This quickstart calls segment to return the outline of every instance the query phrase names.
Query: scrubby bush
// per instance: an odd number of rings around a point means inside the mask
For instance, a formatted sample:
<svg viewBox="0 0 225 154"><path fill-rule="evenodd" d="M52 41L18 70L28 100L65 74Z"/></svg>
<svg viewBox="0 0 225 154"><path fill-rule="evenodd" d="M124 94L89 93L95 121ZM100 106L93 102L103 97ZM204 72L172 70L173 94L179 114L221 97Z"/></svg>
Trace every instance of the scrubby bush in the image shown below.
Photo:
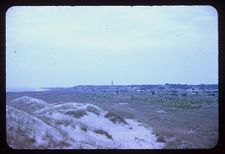
<svg viewBox="0 0 225 154"><path fill-rule="evenodd" d="M112 136L107 132L102 129L97 129L93 131L97 134L99 134L104 135L108 138L112 140L113 140Z"/></svg>
<svg viewBox="0 0 225 154"><path fill-rule="evenodd" d="M94 114L99 115L101 113L97 110L99 109L96 109L96 108L92 106L89 106L85 109L88 111L94 113Z"/></svg>
<svg viewBox="0 0 225 154"><path fill-rule="evenodd" d="M71 121L66 119L60 119L62 120L57 120L54 122L58 125L60 125L69 126L71 123Z"/></svg>
<svg viewBox="0 0 225 154"><path fill-rule="evenodd" d="M61 148L59 149L71 146L71 144L64 140L62 140L58 142L57 145L58 147L56 148Z"/></svg>
<svg viewBox="0 0 225 154"><path fill-rule="evenodd" d="M166 143L165 138L165 137L161 135L159 136L158 137L156 141L158 142L161 142Z"/></svg>
<svg viewBox="0 0 225 154"><path fill-rule="evenodd" d="M127 123L124 118L121 117L117 114L113 112L107 112L109 113L105 114L106 119L107 118L114 123L120 123L127 124Z"/></svg>
<svg viewBox="0 0 225 154"><path fill-rule="evenodd" d="M7 141L8 145L12 147L12 148L19 149L30 149L35 148L35 145L33 145L37 142L36 141L34 137L30 136L20 127L20 126L16 128L11 127L8 129L7 130Z"/></svg>
<svg viewBox="0 0 225 154"><path fill-rule="evenodd" d="M71 111L68 111L64 114L71 115L76 118L79 118L85 115L87 115L86 111L84 110L75 110Z"/></svg>
<svg viewBox="0 0 225 154"><path fill-rule="evenodd" d="M41 148L46 149L52 149L61 148L65 148L65 146L69 146L71 145L64 140L58 141L54 140L53 136L52 135L48 129L45 133L44 138L44 139L47 143L47 144L43 146L43 144Z"/></svg>
<svg viewBox="0 0 225 154"><path fill-rule="evenodd" d="M80 129L83 131L87 132L88 128L89 127L85 124L80 124Z"/></svg>

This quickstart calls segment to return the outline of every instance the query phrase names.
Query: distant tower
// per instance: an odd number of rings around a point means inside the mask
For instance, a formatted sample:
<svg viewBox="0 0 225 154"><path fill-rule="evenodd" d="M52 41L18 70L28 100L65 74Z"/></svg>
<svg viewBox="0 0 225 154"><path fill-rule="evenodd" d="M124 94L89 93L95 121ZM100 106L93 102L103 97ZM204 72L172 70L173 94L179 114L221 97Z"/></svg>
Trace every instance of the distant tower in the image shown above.
<svg viewBox="0 0 225 154"><path fill-rule="evenodd" d="M111 86L113 86L113 81L111 81Z"/></svg>

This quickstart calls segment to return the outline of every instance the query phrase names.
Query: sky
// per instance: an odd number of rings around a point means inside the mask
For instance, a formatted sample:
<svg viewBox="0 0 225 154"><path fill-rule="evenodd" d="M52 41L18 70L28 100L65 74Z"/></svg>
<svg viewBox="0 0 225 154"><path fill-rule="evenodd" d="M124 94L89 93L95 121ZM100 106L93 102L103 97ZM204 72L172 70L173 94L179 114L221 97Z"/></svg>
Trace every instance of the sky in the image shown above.
<svg viewBox="0 0 225 154"><path fill-rule="evenodd" d="M132 7L128 6L77 6L73 7L67 6L15 6L8 9L6 16L6 87L69 87L79 85L109 85L113 80L115 85L180 83L185 84L218 84L218 17L217 12L212 6L136 6Z"/></svg>

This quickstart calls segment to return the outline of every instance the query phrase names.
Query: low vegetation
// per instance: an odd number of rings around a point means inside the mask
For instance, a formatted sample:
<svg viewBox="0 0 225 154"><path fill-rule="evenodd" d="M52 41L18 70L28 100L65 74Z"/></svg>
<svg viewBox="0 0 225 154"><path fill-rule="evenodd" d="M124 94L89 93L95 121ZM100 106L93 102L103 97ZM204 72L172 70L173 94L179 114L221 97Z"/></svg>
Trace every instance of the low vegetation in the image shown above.
<svg viewBox="0 0 225 154"><path fill-rule="evenodd" d="M105 115L105 117L112 121L114 123L118 123L127 124L127 123L124 118L123 118L114 112L107 112Z"/></svg>
<svg viewBox="0 0 225 154"><path fill-rule="evenodd" d="M68 143L67 136L65 136L62 140L58 141L56 141L50 131L51 130L46 130L44 137L44 140L48 143L46 144L45 144L38 148L49 149L56 149L65 148L71 146L71 145L72 144Z"/></svg>
<svg viewBox="0 0 225 154"><path fill-rule="evenodd" d="M71 115L76 118L79 118L85 115L87 115L87 114L85 110L80 109L80 110L66 111L65 114L70 115Z"/></svg>
<svg viewBox="0 0 225 154"><path fill-rule="evenodd" d="M35 143L36 142L34 137L30 136L20 127L15 128L11 127L7 130L7 140L8 146L9 144L12 148L19 149L31 149L36 148Z"/></svg>
<svg viewBox="0 0 225 154"><path fill-rule="evenodd" d="M62 125L67 126L71 125L72 121L71 120L63 119L58 119L60 120L55 120L55 124L58 125Z"/></svg>
<svg viewBox="0 0 225 154"><path fill-rule="evenodd" d="M102 129L97 129L93 131L97 134L104 135L109 139L113 140L112 135L111 135L107 132Z"/></svg>
<svg viewBox="0 0 225 154"><path fill-rule="evenodd" d="M88 106L86 109L86 111L94 113L94 114L99 115L100 114L99 110L92 106Z"/></svg>
<svg viewBox="0 0 225 154"><path fill-rule="evenodd" d="M80 123L80 129L85 132L87 132L88 128L88 126L86 124Z"/></svg>

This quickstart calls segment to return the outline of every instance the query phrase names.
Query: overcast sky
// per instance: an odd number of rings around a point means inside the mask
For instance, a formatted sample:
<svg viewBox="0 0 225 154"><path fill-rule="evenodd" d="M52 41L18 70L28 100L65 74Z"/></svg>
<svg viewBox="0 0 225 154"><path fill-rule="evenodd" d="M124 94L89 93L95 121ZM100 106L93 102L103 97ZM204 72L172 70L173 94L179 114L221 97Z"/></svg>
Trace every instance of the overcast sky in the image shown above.
<svg viewBox="0 0 225 154"><path fill-rule="evenodd" d="M120 7L116 6L112 7L107 6L77 7L19 7L12 7L7 11L6 18L6 81L7 87L65 87L85 84L109 84L113 80L115 84L156 84L175 83L198 84L203 83L207 84L214 83L218 83L218 27L217 22L218 18L216 10L210 6L180 6L174 7L170 6L138 7Z"/></svg>

